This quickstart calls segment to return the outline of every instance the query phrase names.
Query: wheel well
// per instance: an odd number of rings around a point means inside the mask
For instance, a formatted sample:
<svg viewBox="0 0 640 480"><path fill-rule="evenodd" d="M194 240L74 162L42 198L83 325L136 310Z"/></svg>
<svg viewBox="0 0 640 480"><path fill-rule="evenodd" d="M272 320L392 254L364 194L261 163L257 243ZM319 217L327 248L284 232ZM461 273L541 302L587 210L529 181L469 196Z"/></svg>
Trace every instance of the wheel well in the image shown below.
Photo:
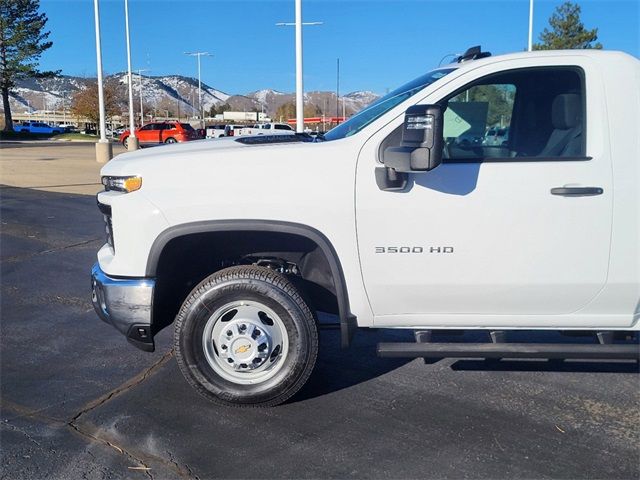
<svg viewBox="0 0 640 480"><path fill-rule="evenodd" d="M147 267L147 274L156 278L153 306L152 333L156 333L172 323L182 303L192 289L209 275L232 265L255 263L259 259L278 259L265 262L276 265L278 261L295 265L286 274L301 292L312 310L340 314L341 325L350 325L342 329L348 336L343 335L343 345L347 344L354 318L349 313L346 290L341 268L332 246L327 242L323 244L324 237L310 238L305 234L286 231L252 229L245 225L246 230L196 231L201 228L190 228L183 234L175 232L158 238L152 249Z"/></svg>

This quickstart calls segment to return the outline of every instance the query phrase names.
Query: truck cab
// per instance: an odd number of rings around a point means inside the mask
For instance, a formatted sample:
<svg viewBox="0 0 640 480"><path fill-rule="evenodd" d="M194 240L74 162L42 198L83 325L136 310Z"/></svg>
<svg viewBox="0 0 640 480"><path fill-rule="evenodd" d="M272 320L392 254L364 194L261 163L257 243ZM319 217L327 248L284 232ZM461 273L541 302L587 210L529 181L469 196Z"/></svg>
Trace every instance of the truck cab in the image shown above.
<svg viewBox="0 0 640 480"><path fill-rule="evenodd" d="M109 233L92 272L94 306L100 317L117 328L135 345L151 351L155 333L174 324L177 360L186 379L203 395L218 404L275 406L293 395L310 376L319 346L317 312L335 313L346 347L357 328L401 328L416 331L416 343L378 345L379 355L414 357L455 356L561 358L638 358L638 344L617 341L618 336L635 336L640 328L639 195L640 61L624 53L586 50L525 52L492 57L475 47L450 65L435 69L396 89L314 142L304 136L242 137L119 155L101 170L105 191L97 196ZM503 341L516 330L586 332L594 338L593 344L516 344ZM449 346L427 341L433 330L486 330L489 343ZM508 127L508 136L498 144L484 142L486 131Z"/></svg>

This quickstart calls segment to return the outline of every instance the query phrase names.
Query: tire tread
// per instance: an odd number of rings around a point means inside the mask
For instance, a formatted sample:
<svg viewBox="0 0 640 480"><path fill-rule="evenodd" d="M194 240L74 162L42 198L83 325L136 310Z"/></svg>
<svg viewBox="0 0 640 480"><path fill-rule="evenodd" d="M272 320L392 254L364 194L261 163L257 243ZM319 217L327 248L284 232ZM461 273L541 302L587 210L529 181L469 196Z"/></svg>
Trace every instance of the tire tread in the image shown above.
<svg viewBox="0 0 640 480"><path fill-rule="evenodd" d="M306 317L313 322L314 328L309 328L310 342L316 347L311 349L310 353L305 362L314 366L317 356L319 336L315 316L296 287L282 274L265 267L261 267L253 265L241 265L226 268L207 277L194 288L184 301L176 318L174 334L174 345L175 357L179 367L187 381L197 392L215 404L240 408L255 407L263 408L272 407L284 402L292 396L306 383L312 372L313 368L304 368L302 376L289 388L277 396L268 401L259 403L241 403L226 401L214 396L208 390L189 375L185 374L189 368L184 358L180 344L180 334L190 308L205 293L212 287L221 283L250 279L266 283L277 288L290 297L297 305Z"/></svg>

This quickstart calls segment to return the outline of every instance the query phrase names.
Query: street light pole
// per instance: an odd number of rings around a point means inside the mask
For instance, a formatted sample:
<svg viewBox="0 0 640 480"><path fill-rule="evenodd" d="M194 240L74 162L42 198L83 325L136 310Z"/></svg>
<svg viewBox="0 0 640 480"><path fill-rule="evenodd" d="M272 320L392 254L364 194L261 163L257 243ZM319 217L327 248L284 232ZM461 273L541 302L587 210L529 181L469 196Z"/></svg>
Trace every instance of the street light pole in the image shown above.
<svg viewBox="0 0 640 480"><path fill-rule="evenodd" d="M185 52L184 51L185 55L197 57L198 77L198 89L199 109L199 113L201 117L201 127L203 128L205 127L204 122L204 111L202 103L201 73L201 56L214 56L207 52Z"/></svg>
<svg viewBox="0 0 640 480"><path fill-rule="evenodd" d="M140 124L141 128L144 124L144 120L143 99L142 89L143 85L142 76L142 72L147 72L151 70L147 69L138 69L137 72L139 76L139 86L140 108L141 122Z"/></svg>
<svg viewBox="0 0 640 480"><path fill-rule="evenodd" d="M302 0L295 0L295 23L290 23L284 22L276 23L276 26L295 26L295 43L296 65L296 132L300 133L304 132L304 100L303 77L303 47L302 26L320 25L324 22L302 22Z"/></svg>
<svg viewBox="0 0 640 480"><path fill-rule="evenodd" d="M128 0L124 0L125 14L126 45L127 51L128 79L129 112L129 136L127 140L127 150L137 150L139 146L138 140L135 134L134 106L133 101L133 88L132 83L133 79L132 74L131 51L130 42L129 17L129 11Z"/></svg>
<svg viewBox="0 0 640 480"><path fill-rule="evenodd" d="M528 42L528 51L532 51L532 46L533 46L532 42L533 32L533 16L534 4L534 0L530 0L529 3L529 21Z"/></svg>
<svg viewBox="0 0 640 480"><path fill-rule="evenodd" d="M202 104L202 99L201 76L201 55L197 55L198 73L198 92L199 108L199 112L201 116L201 125L203 129L204 127L204 114Z"/></svg>
<svg viewBox="0 0 640 480"><path fill-rule="evenodd" d="M303 58L302 19L302 0L295 0L295 38L296 60L296 132L301 133L304 131L303 77Z"/></svg>
<svg viewBox="0 0 640 480"><path fill-rule="evenodd" d="M106 137L106 119L104 98L103 77L102 65L101 44L100 24L99 1L94 0L94 16L96 40L97 79L98 85L100 128L100 136L99 140L96 144L96 161L100 163L105 163L112 158L112 148L111 144Z"/></svg>

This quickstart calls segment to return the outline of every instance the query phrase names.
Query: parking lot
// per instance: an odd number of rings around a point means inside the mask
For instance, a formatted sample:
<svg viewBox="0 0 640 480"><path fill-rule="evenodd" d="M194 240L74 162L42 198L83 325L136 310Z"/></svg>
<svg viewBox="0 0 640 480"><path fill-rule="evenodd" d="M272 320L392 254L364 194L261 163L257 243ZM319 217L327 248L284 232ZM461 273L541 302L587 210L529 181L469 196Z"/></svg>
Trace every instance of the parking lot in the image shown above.
<svg viewBox="0 0 640 480"><path fill-rule="evenodd" d="M238 409L213 406L192 390L179 372L172 353L172 332L168 328L158 336L156 353L141 353L112 328L98 320L91 305L89 271L104 237L104 226L93 195L101 188L92 144L3 144L0 151L1 197L1 409L2 479L147 478L521 478L638 479L640 451L640 388L637 362L554 362L447 360L426 364L421 360L382 359L374 356L377 342L410 337L409 332L359 331L350 350L340 350L338 330L322 330L320 357L310 382L288 403L271 409Z"/></svg>

